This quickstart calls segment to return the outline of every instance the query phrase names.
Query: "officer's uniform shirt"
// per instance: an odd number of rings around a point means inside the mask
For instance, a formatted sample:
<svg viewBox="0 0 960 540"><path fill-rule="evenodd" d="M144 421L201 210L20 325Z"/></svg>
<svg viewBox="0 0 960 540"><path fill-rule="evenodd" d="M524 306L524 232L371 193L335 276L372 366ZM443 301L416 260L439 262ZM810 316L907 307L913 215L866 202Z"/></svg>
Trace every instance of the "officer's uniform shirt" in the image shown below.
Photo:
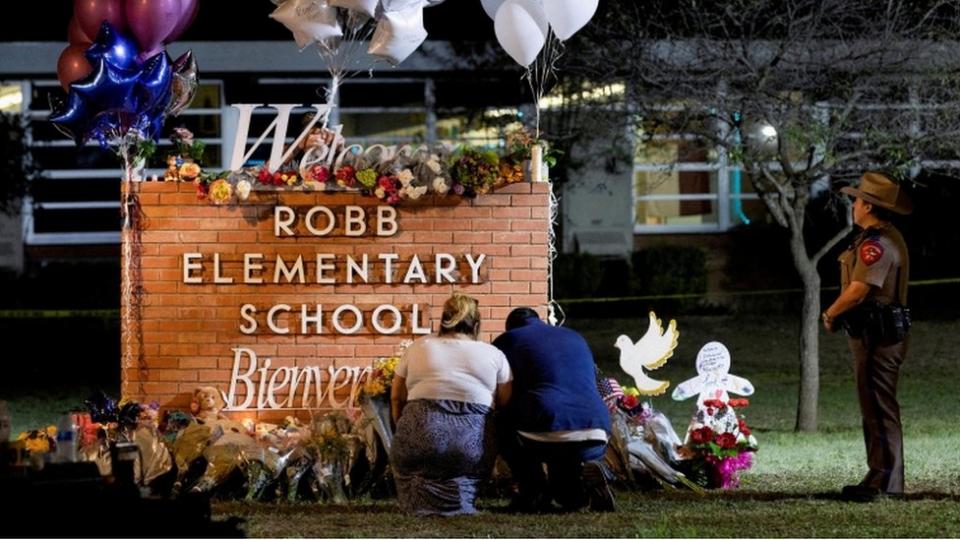
<svg viewBox="0 0 960 540"><path fill-rule="evenodd" d="M909 257L905 242L900 232L892 224L884 224L866 229L855 239L850 248L840 255L839 260L841 267L841 287L844 291L852 281L860 281L871 286L866 299L888 304L898 300L901 305L906 305L907 295L906 285L909 275ZM902 280L904 286L898 292L898 284Z"/></svg>

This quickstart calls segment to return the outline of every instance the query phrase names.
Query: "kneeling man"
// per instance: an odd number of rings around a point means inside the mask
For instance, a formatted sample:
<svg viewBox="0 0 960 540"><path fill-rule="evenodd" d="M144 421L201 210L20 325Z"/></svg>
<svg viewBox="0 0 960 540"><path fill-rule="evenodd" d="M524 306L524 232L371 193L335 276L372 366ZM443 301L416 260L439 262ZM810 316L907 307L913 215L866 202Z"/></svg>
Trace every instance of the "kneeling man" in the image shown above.
<svg viewBox="0 0 960 540"><path fill-rule="evenodd" d="M570 329L551 326L542 321L532 308L513 309L506 321L506 331L493 342L506 356L514 375L513 398L500 415L500 450L519 485L519 492L510 507L520 511L547 511L553 499L565 510L575 510L588 505L595 511L614 511L613 494L608 485L609 472L603 460L611 427L609 414L597 390L595 365L589 346L581 335Z"/></svg>

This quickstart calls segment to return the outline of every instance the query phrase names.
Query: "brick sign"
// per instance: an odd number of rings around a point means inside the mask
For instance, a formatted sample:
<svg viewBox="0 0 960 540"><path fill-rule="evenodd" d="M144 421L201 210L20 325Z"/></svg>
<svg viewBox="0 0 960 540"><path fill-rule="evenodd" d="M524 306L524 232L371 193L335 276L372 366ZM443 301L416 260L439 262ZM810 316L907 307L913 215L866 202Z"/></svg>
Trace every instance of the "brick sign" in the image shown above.
<svg viewBox="0 0 960 540"><path fill-rule="evenodd" d="M156 399L165 407L186 408L196 386L216 386L225 398L226 410L269 419L319 409L351 407L362 379L375 359L395 354L400 341L437 331L443 303L455 290L478 298L482 318L481 339L489 341L501 332L507 313L516 306L533 306L543 314L548 298L549 184L516 183L472 200L432 197L396 208L382 205L377 199L351 193L260 191L238 205L216 206L198 200L192 183L134 183L142 214L139 236L139 282L142 292L136 353L122 368L122 395L145 403ZM136 328L124 325L125 341Z"/></svg>

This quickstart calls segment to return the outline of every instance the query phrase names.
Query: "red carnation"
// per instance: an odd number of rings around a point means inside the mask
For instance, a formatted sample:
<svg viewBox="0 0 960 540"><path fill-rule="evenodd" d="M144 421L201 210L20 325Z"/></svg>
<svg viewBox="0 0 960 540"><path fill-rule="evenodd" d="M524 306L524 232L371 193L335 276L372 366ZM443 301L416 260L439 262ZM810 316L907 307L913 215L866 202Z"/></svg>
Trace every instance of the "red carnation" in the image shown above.
<svg viewBox="0 0 960 540"><path fill-rule="evenodd" d="M324 183L328 181L330 177L330 170L327 168L319 165L315 165L310 169L310 173L313 180L317 182Z"/></svg>
<svg viewBox="0 0 960 540"><path fill-rule="evenodd" d="M350 166L343 166L336 170L336 179L338 184L349 187L351 187L356 183L355 169Z"/></svg>
<svg viewBox="0 0 960 540"><path fill-rule="evenodd" d="M696 444L703 444L712 441L714 437L714 433L712 429L708 427L702 427L702 428L695 430L691 433L691 440Z"/></svg>
<svg viewBox="0 0 960 540"><path fill-rule="evenodd" d="M387 176L381 176L378 180L378 186L387 191L396 191L396 186L394 181L391 177Z"/></svg>
<svg viewBox="0 0 960 540"><path fill-rule="evenodd" d="M268 184L272 183L273 177L267 168L262 168L259 172L257 178L258 181L263 184Z"/></svg>
<svg viewBox="0 0 960 540"><path fill-rule="evenodd" d="M628 409L632 409L638 405L638 401L637 396L627 395L621 398L621 404Z"/></svg>
<svg viewBox="0 0 960 540"><path fill-rule="evenodd" d="M715 441L720 447L725 449L732 448L736 446L736 438L733 434L729 433L724 433L717 436Z"/></svg>

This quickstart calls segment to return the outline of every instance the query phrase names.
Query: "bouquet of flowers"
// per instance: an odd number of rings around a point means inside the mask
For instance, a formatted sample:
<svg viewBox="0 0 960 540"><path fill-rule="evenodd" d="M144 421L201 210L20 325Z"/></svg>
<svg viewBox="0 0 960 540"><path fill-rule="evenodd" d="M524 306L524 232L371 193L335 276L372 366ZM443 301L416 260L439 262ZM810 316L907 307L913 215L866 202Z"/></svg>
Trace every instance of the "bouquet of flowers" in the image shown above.
<svg viewBox="0 0 960 540"><path fill-rule="evenodd" d="M462 148L458 153L454 154L451 168L451 172L454 180L453 191L457 194L466 197L474 197L479 194L487 193L499 179L499 158L496 153L489 151L483 151L471 148Z"/></svg>
<svg viewBox="0 0 960 540"><path fill-rule="evenodd" d="M389 396L392 383L396 367L400 359L399 355L390 357L381 358L375 361L372 369L362 388L362 393L367 397L374 397Z"/></svg>
<svg viewBox="0 0 960 540"><path fill-rule="evenodd" d="M689 476L696 482L705 487L719 487L726 489L739 487L739 472L748 469L752 466L752 453L758 449L758 444L742 414L737 412L749 405L748 399L732 399L725 401L718 399L710 399L705 401L692 420L681 452L688 460L690 467Z"/></svg>

